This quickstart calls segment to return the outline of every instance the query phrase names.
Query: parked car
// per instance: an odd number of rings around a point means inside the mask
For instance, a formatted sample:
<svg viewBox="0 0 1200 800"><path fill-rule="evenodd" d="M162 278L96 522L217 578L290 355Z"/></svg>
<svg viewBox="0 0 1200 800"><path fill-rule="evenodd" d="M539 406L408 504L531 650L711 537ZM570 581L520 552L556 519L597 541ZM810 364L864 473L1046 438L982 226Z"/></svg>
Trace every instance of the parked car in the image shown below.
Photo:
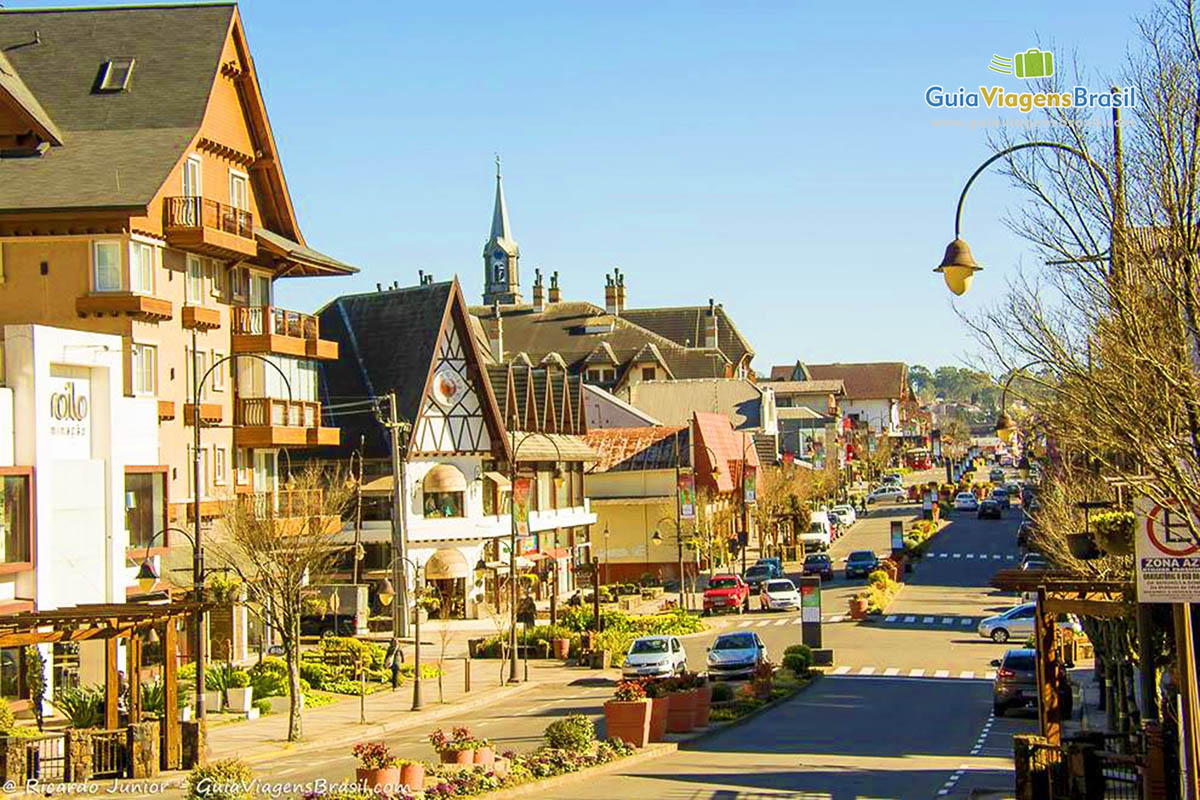
<svg viewBox="0 0 1200 800"><path fill-rule="evenodd" d="M867 576L873 571L879 568L879 560L873 551L867 550L853 551L848 555L845 565L845 577L849 579L858 576Z"/></svg>
<svg viewBox="0 0 1200 800"><path fill-rule="evenodd" d="M327 614L303 615L300 621L300 635L325 637L336 636L354 636L356 631L356 623L354 615L326 613Z"/></svg>
<svg viewBox="0 0 1200 800"><path fill-rule="evenodd" d="M834 575L832 558L825 554L810 554L805 557L802 567L802 575L816 575L824 581L833 579Z"/></svg>
<svg viewBox="0 0 1200 800"><path fill-rule="evenodd" d="M801 596L796 586L791 580L784 578L767 580L762 584L759 595L760 607L763 611L782 610L799 610L801 606Z"/></svg>
<svg viewBox="0 0 1200 800"><path fill-rule="evenodd" d="M842 504L833 507L832 511L840 517L846 526L853 525L857 520L857 515L853 507L847 504Z"/></svg>
<svg viewBox="0 0 1200 800"><path fill-rule="evenodd" d="M1017 547L1023 549L1028 548L1032 532L1034 528L1034 523L1027 518L1019 526L1017 532L1016 541Z"/></svg>
<svg viewBox="0 0 1200 800"><path fill-rule="evenodd" d="M771 563L775 565L781 575L783 574L783 563L781 558L777 557L760 557L755 563L755 565Z"/></svg>
<svg viewBox="0 0 1200 800"><path fill-rule="evenodd" d="M1010 500L1014 498L1019 498L1021 493L1022 488L1020 483L1016 481L1007 481L1003 487L1010 497Z"/></svg>
<svg viewBox="0 0 1200 800"><path fill-rule="evenodd" d="M1004 471L1002 468L996 467L989 471L989 480L994 483L999 483L1004 481L1006 476Z"/></svg>
<svg viewBox="0 0 1200 800"><path fill-rule="evenodd" d="M1041 553L1029 552L1023 557L1019 568L1023 571L1044 571L1049 569L1049 564L1045 558Z"/></svg>
<svg viewBox="0 0 1200 800"><path fill-rule="evenodd" d="M974 494L967 492L961 492L956 495L954 503L955 510L964 511L977 511L979 506L978 501Z"/></svg>
<svg viewBox="0 0 1200 800"><path fill-rule="evenodd" d="M809 551L815 550L823 551L828 549L833 539L833 527L827 512L817 511L811 514L808 532L801 533L798 537L799 542Z"/></svg>
<svg viewBox="0 0 1200 800"><path fill-rule="evenodd" d="M632 642L626 655L622 669L623 676L628 678L645 677L662 677L673 676L686 669L686 654L679 637L660 635L639 637Z"/></svg>
<svg viewBox="0 0 1200 800"><path fill-rule="evenodd" d="M990 500L991 499L995 501L1005 510L1009 509L1011 506L1010 496L1006 490L1002 488L997 488L993 490Z"/></svg>
<svg viewBox="0 0 1200 800"><path fill-rule="evenodd" d="M769 580L782 577L782 571L776 564L768 562L769 563L758 563L748 568L745 573L744 579L748 586L751 593L757 593L763 583Z"/></svg>
<svg viewBox="0 0 1200 800"><path fill-rule="evenodd" d="M1036 651L1032 649L1009 649L1002 659L992 660L991 665L997 669L993 685L993 707L995 716L1002 717L1011 709L1037 706L1038 694L1036 682Z"/></svg>
<svg viewBox="0 0 1200 800"><path fill-rule="evenodd" d="M1000 614L986 618L979 623L978 632L981 637L989 638L998 643L1003 643L1014 637L1023 638L1033 634L1036 603L1027 602L1016 606ZM1082 628L1078 621L1069 615L1062 614L1057 617L1058 626L1065 630L1070 630L1077 634L1082 634Z"/></svg>
<svg viewBox="0 0 1200 800"><path fill-rule="evenodd" d="M706 660L709 680L729 678L745 678L752 675L758 664L767 659L767 653L765 645L756 633L749 631L739 631L720 635L708 649Z"/></svg>
<svg viewBox="0 0 1200 800"><path fill-rule="evenodd" d="M733 574L716 574L709 580L708 585L703 594L703 610L706 615L717 611L730 610L742 613L748 609L750 591L748 586L740 576Z"/></svg>
<svg viewBox="0 0 1200 800"><path fill-rule="evenodd" d="M883 476L882 480L882 484L886 486L892 485L897 486L902 486L903 482L903 478L901 474L897 473L890 473Z"/></svg>
<svg viewBox="0 0 1200 800"><path fill-rule="evenodd" d="M977 517L979 519L991 518L994 519L1002 519L1003 515L1001 505L993 499L989 498L978 504Z"/></svg>
<svg viewBox="0 0 1200 800"><path fill-rule="evenodd" d="M907 498L907 493L900 485L883 485L872 491L867 497L867 503L871 504L879 502L904 502Z"/></svg>

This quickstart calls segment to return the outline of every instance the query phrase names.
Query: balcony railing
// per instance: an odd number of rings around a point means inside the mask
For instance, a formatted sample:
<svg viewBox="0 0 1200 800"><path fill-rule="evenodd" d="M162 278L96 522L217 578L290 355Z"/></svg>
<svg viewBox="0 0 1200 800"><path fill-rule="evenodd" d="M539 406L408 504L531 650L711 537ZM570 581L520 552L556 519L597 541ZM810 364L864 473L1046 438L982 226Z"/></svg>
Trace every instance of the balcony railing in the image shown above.
<svg viewBox="0 0 1200 800"><path fill-rule="evenodd" d="M235 425L249 427L285 427L314 428L319 427L321 419L321 404L315 401L291 401L273 398L239 398Z"/></svg>
<svg viewBox="0 0 1200 800"><path fill-rule="evenodd" d="M315 316L271 306L233 307L233 334L238 335L279 335L315 341L319 338L319 320Z"/></svg>
<svg viewBox="0 0 1200 800"><path fill-rule="evenodd" d="M240 495L243 501L251 512L259 517L275 516L280 517L302 517L323 515L323 500L321 491L316 489L306 490L284 490L270 492L256 492Z"/></svg>
<svg viewBox="0 0 1200 800"><path fill-rule="evenodd" d="M251 212L230 206L200 196L168 197L164 205L164 224L166 228L206 228L218 230L247 239L254 239L253 216Z"/></svg>

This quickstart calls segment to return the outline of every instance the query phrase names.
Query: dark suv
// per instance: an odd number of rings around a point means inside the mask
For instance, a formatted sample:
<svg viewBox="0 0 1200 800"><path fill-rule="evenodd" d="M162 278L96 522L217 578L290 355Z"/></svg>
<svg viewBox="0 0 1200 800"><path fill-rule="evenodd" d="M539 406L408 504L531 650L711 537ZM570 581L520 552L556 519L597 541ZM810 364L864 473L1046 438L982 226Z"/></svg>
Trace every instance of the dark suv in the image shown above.
<svg viewBox="0 0 1200 800"><path fill-rule="evenodd" d="M824 581L832 581L834 576L832 560L827 554L810 554L805 557L802 568L802 575L817 575Z"/></svg>
<svg viewBox="0 0 1200 800"><path fill-rule="evenodd" d="M847 558L845 566L845 575L847 579L857 576L867 576L879 567L879 562L874 552L865 550L851 552Z"/></svg>
<svg viewBox="0 0 1200 800"><path fill-rule="evenodd" d="M1031 706L1036 707L1037 701L1036 668L1036 651L1032 649L1012 649L1007 651L1003 659L990 662L996 671L993 688L993 704L995 716L1002 717L1011 709Z"/></svg>
<svg viewBox="0 0 1200 800"><path fill-rule="evenodd" d="M764 582L771 579L783 577L782 570L773 562L756 563L745 571L744 579L749 586L752 593L757 593Z"/></svg>

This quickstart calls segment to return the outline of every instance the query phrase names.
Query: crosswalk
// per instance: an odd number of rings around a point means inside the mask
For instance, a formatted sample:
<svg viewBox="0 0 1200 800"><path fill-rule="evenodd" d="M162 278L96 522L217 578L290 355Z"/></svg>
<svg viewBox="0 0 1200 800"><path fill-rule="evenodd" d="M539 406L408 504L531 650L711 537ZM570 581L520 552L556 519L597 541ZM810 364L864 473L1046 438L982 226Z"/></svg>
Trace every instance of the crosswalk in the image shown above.
<svg viewBox="0 0 1200 800"><path fill-rule="evenodd" d="M932 552L927 554L926 559L953 559L983 561L1014 561L1018 560L1019 556L1012 554L984 553L943 552Z"/></svg>
<svg viewBox="0 0 1200 800"><path fill-rule="evenodd" d="M855 677L910 678L923 678L965 680L985 680L990 681L995 678L995 671L990 671L979 672L971 670L964 670L953 672L947 669L936 669L931 671L923 668L917 668L905 670L894 667L887 667L881 670L875 666L868 665L855 667L842 665L835 668L830 674L834 676Z"/></svg>
<svg viewBox="0 0 1200 800"><path fill-rule="evenodd" d="M886 625L907 626L921 626L951 630L973 629L983 617L977 616L906 614L890 614L880 618L874 618L873 622ZM714 619L708 623L712 629L741 629L779 627L790 625L799 625L803 622L800 616L771 617L763 618L751 616L734 616ZM851 621L849 614L837 613L822 615L822 623L833 624Z"/></svg>

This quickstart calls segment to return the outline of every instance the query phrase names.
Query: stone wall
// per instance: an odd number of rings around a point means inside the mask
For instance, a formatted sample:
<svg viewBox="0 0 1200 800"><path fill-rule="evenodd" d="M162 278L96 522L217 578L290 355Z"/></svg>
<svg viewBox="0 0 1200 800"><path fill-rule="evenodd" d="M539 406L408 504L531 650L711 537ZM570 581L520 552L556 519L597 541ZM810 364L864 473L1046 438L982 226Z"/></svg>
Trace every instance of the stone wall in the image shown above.
<svg viewBox="0 0 1200 800"><path fill-rule="evenodd" d="M207 763L207 747L205 722L201 720L192 720L181 723L182 769L192 769Z"/></svg>
<svg viewBox="0 0 1200 800"><path fill-rule="evenodd" d="M137 779L153 778L159 774L160 760L160 725L157 720L153 720L129 725L128 749L130 766L130 777Z"/></svg>

